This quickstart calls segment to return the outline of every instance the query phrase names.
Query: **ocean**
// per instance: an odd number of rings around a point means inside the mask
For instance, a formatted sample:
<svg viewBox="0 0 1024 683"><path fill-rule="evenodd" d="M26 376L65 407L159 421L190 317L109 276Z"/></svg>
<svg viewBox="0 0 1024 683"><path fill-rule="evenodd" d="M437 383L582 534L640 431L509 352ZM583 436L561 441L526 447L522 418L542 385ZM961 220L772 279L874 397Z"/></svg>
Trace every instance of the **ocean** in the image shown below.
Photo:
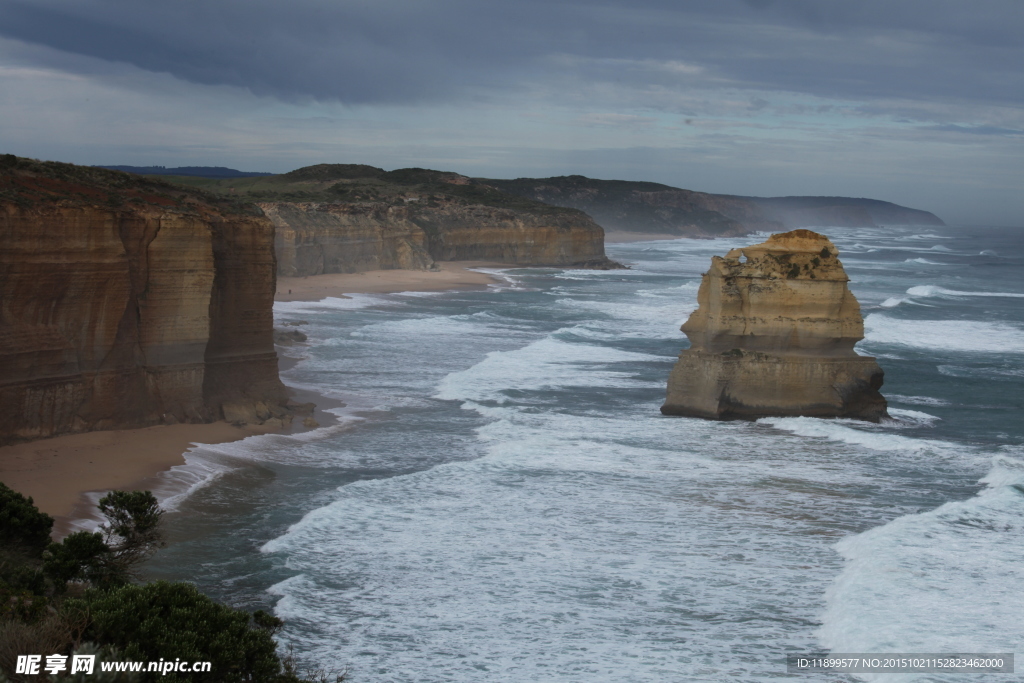
<svg viewBox="0 0 1024 683"><path fill-rule="evenodd" d="M716 422L660 416L668 372L687 340L678 328L696 306L697 287L712 257L767 236L609 244L609 256L632 267L624 271L529 269L494 271L502 283L481 291L368 295L276 304L277 323L301 323L310 344L289 350L303 359L282 375L288 384L341 402L334 424L294 435L272 435L194 449L169 479L180 491L166 500L169 545L148 564L148 577L193 581L212 596L242 608L270 608L287 623L279 638L301 662L347 671L354 682L610 682L827 680L982 681L994 675L787 674L786 652L1014 652L1024 639L1024 229L889 226L882 228L819 228L836 243L864 315L866 336L857 349L880 360L892 419L877 425L846 420L774 418L748 422ZM1024 680L1020 673L998 675L998 681Z"/></svg>

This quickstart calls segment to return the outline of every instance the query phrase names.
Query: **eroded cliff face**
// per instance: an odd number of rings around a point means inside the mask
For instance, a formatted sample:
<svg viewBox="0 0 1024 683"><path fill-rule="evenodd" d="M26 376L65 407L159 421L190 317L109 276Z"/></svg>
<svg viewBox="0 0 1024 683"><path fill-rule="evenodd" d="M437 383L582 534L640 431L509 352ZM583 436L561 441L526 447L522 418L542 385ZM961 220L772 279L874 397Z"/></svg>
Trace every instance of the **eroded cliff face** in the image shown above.
<svg viewBox="0 0 1024 683"><path fill-rule="evenodd" d="M289 277L335 273L347 273L387 269L427 269L434 263L427 249L427 239L423 230L409 219L407 209L380 203L300 203L267 202L257 204L276 227L275 245L278 261L278 274Z"/></svg>
<svg viewBox="0 0 1024 683"><path fill-rule="evenodd" d="M7 155L0 166L0 406L0 443L81 431L222 418L225 403L281 405L287 400L278 376L273 342L272 309L276 264L273 251L273 227L264 217L233 213L186 194L121 173L19 159Z"/></svg>
<svg viewBox="0 0 1024 683"><path fill-rule="evenodd" d="M828 238L805 229L773 235L765 243L731 251L724 257L714 257L698 291L698 308L681 328L691 341L691 348L682 352L669 378L664 414L726 419L786 416L847 417L875 421L887 416L885 400L879 392L884 375L874 358L859 356L852 347L863 337L863 324L857 300L849 290L847 276L838 257L838 251Z"/></svg>
<svg viewBox="0 0 1024 683"><path fill-rule="evenodd" d="M420 196L386 202L290 203L279 202L258 204L277 229L278 274L288 277L396 268L423 269L431 267L435 261L485 260L518 265L554 266L615 267L604 255L604 230L582 212L558 211L543 214L497 207L442 200L421 201Z"/></svg>
<svg viewBox="0 0 1024 683"><path fill-rule="evenodd" d="M540 214L488 206L447 203L432 207L417 207L410 218L426 233L430 254L434 259L444 261L485 260L518 265L607 267L617 265L607 259L604 250L604 230L583 212L556 212Z"/></svg>

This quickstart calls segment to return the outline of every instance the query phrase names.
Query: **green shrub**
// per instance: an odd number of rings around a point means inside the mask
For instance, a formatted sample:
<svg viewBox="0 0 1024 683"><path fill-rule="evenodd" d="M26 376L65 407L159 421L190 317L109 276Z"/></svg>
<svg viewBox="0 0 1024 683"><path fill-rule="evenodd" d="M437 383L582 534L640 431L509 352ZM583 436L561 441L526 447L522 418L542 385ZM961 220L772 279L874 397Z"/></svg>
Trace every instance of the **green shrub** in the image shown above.
<svg viewBox="0 0 1024 683"><path fill-rule="evenodd" d="M10 548L15 547L36 557L40 556L50 543L50 535L54 522L53 518L37 509L32 500L0 483L0 545Z"/></svg>
<svg viewBox="0 0 1024 683"><path fill-rule="evenodd" d="M97 586L113 585L125 583L127 579L125 575L112 566L112 553L110 547L105 543L101 534L82 531L68 535L61 543L51 543L43 557L43 573L53 581L56 592L62 593L69 582L76 581L87 582Z"/></svg>
<svg viewBox="0 0 1024 683"><path fill-rule="evenodd" d="M108 591L91 590L82 599L66 601L69 609L78 609L88 614L90 623L84 635L85 639L116 647L125 659L153 661L175 659L213 662L212 672L207 673L190 673L183 677L172 673L165 676L155 675L154 680L168 681L214 681L228 683L247 681L274 681L280 673L280 665L271 631L252 624L250 614L215 602L190 584L160 581L142 586L128 585Z"/></svg>

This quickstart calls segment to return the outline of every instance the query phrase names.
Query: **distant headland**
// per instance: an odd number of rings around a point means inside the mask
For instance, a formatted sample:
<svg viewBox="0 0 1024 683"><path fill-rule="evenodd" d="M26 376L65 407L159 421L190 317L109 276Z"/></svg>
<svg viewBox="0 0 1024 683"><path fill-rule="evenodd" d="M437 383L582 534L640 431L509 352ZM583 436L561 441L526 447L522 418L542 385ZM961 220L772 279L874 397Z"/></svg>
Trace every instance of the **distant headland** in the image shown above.
<svg viewBox="0 0 1024 683"><path fill-rule="evenodd" d="M110 166L93 166L98 168L121 171L141 175L191 176L213 178L235 178L268 176L274 174L267 172L247 172L225 167L191 166L182 167L146 166L114 165Z"/></svg>

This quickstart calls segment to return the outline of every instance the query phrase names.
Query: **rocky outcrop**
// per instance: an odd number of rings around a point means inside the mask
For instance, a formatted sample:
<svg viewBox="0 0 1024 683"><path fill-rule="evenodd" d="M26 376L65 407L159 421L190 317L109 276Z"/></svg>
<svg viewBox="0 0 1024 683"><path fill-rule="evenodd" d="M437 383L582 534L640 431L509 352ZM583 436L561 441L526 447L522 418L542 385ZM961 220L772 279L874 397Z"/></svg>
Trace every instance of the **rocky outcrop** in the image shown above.
<svg viewBox="0 0 1024 683"><path fill-rule="evenodd" d="M803 229L772 236L762 244L730 251L725 257L713 257L710 269L705 273L698 294L698 308L681 328L691 341L670 374L663 414L719 419L753 419L769 416L847 417L875 421L887 416L885 400L879 392L884 375L874 358L859 356L853 347L863 336L863 325L858 302L848 288L848 279L833 243L822 235Z"/></svg>
<svg viewBox="0 0 1024 683"><path fill-rule="evenodd" d="M299 203L265 202L257 204L276 227L275 247L277 254L279 275L288 277L387 269L426 269L434 263L427 249L427 236L421 228L410 220L407 208L380 203Z"/></svg>
<svg viewBox="0 0 1024 683"><path fill-rule="evenodd" d="M279 379L273 341L272 310L276 265L273 249L273 225L263 217L168 185L121 173L3 156L0 160L0 406L0 443L91 430L222 419L225 404L270 407L285 416L286 392Z"/></svg>

